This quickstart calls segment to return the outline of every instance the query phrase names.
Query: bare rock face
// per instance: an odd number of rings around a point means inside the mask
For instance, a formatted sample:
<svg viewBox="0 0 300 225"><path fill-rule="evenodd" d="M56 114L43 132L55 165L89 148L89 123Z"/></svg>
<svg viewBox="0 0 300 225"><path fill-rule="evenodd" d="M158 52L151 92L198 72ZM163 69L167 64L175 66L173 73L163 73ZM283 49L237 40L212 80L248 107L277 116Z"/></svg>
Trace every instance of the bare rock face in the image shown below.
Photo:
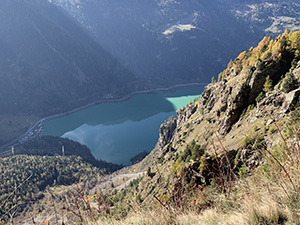
<svg viewBox="0 0 300 225"><path fill-rule="evenodd" d="M172 138L174 132L176 128L176 119L174 119L169 121L168 121L160 126L159 133L159 139L157 144L160 149L162 149L169 143Z"/></svg>
<svg viewBox="0 0 300 225"><path fill-rule="evenodd" d="M284 106L286 110L287 111L291 109L293 107L298 103L300 102L300 88L297 89L292 91L288 93L287 93L285 97L286 97L284 104Z"/></svg>
<svg viewBox="0 0 300 225"><path fill-rule="evenodd" d="M185 107L177 111L176 118L168 121L164 123L160 126L159 134L159 138L158 145L159 149L162 149L171 142L174 135L175 131L177 132L181 130L183 125L185 125L187 120L197 111L198 106L193 104L190 104Z"/></svg>
<svg viewBox="0 0 300 225"><path fill-rule="evenodd" d="M188 105L182 109L178 110L176 115L177 125L180 126L188 120L196 111L198 107L199 106L192 104L190 104Z"/></svg>
<svg viewBox="0 0 300 225"><path fill-rule="evenodd" d="M253 103L254 101L255 103L255 98L262 92L264 84L266 80L266 75L260 71L255 71L252 76L250 81L249 84L251 91L249 98L249 101Z"/></svg>
<svg viewBox="0 0 300 225"><path fill-rule="evenodd" d="M175 149L182 146L182 140L185 140L187 133L196 138L200 138L202 143L208 144L213 135L217 133L220 137L224 137L236 129L241 126L247 126L240 120L253 109L253 114L247 118L247 123L254 124L258 120L267 116L266 112L271 115L275 114L274 118L277 121L286 116L290 109L294 107L299 101L300 93L300 89L293 90L288 93L282 92L277 84L281 82L283 75L287 73L290 69L291 57L287 54L276 61L269 60L259 61L253 66L246 70L237 74L234 68L229 69L225 76L221 81L208 85L205 89L199 102L193 103L177 111L177 116L173 121L169 121L161 126L160 130L159 147L162 149L167 145ZM258 95L263 92L267 76L273 81L273 85L276 86L275 90L267 92L262 100L257 100ZM299 69L293 68L293 73L298 74ZM199 130L198 134L192 130ZM271 119L268 126L274 121ZM206 128L194 128L198 126ZM193 127L188 129L192 123Z"/></svg>
<svg viewBox="0 0 300 225"><path fill-rule="evenodd" d="M219 133L223 135L227 134L230 130L233 124L234 124L238 121L240 116L245 108L246 108L248 103L248 99L249 87L247 86L242 86L237 92L236 94L231 95L227 95L227 101L229 106L225 112L225 117L221 126L220 131Z"/></svg>

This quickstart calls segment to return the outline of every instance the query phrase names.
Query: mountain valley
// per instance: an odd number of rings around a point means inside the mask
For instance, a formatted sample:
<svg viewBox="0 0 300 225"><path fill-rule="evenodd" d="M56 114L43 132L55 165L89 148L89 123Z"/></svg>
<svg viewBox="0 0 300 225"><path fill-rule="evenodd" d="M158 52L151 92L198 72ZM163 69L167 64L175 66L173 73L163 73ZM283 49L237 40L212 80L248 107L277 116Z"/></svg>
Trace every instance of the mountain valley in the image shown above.
<svg viewBox="0 0 300 225"><path fill-rule="evenodd" d="M22 141L16 139L0 151L0 224L85 224L89 225L106 224L232 224L254 225L259 224L298 224L300 220L300 41L299 21L300 5L299 0L218 0L208 1L156 0L152 1L136 0L2 0L0 4L0 105L0 146L29 131L38 120L38 134ZM164 112L173 113L177 112L160 125L157 143L153 149L140 149L140 154L126 155L127 151L119 157L132 159L132 165L126 167L99 159L87 146L66 138L42 135L46 118L65 115L69 120L57 119L56 123L70 123L71 128L76 123L94 126L101 120L101 127L91 139L96 139L112 124L122 124ZM199 83L208 83L200 96L192 99L183 107L178 107L169 98L178 97L175 93L153 94L158 90L167 90L171 86ZM91 111L87 111L89 123L73 111L95 103L117 103L109 110L101 107L94 113L102 118L92 117ZM111 133L126 139L131 130ZM141 94L127 100L135 94L155 92L148 96L137 102ZM149 125L145 125L140 133L147 134ZM77 136L82 139L88 132L80 131ZM136 105L143 109L140 113Z"/></svg>
<svg viewBox="0 0 300 225"><path fill-rule="evenodd" d="M286 32L273 39L266 37L256 47L241 53L235 60L230 62L225 70L219 74L218 79L206 87L201 98L178 110L176 117L161 125L157 144L153 151L140 163L120 170L109 176L95 180L83 180L80 184L63 187L53 185L41 200L36 201L33 206L28 208L14 221L36 221L63 222L66 218L73 223L87 220L91 224L126 224L130 223L145 224L187 224L187 222L194 224L278 224L282 221L293 224L299 219L297 194L299 181L297 174L299 170L299 129L300 67L299 60L300 32ZM49 210L40 213L34 214L39 207ZM54 208L60 209L59 215ZM76 207L76 203L83 207Z"/></svg>
<svg viewBox="0 0 300 225"><path fill-rule="evenodd" d="M158 0L150 2L133 0L128 1L82 0L56 0L46 1L4 0L1 4L1 58L0 102L2 106L0 113L0 144L4 144L10 140L23 134L33 124L42 118L56 114L63 113L92 103L121 98L135 91L143 91L180 84L193 83L208 83L213 75L217 74L226 66L228 61L238 54L254 45L265 35L273 37L287 29L299 29L299 6L297 1L240 1L236 0L226 1L165 1Z"/></svg>

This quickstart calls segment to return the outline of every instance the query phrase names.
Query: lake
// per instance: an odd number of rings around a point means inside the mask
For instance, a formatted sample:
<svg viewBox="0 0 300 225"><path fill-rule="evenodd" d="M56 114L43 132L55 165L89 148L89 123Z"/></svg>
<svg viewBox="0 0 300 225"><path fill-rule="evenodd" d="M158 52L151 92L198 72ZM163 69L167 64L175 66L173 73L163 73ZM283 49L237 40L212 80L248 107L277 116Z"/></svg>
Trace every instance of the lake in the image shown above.
<svg viewBox="0 0 300 225"><path fill-rule="evenodd" d="M137 154L145 150L150 152L154 147L158 139L160 125L171 116L176 115L176 111L201 95L205 86L194 86L192 87L181 88L173 91L157 93L136 95L123 102L115 103L106 103L95 105L68 115L50 120L45 123L43 135L47 135L60 136L74 140L88 146L95 157L106 161L125 165L129 165L131 158Z"/></svg>

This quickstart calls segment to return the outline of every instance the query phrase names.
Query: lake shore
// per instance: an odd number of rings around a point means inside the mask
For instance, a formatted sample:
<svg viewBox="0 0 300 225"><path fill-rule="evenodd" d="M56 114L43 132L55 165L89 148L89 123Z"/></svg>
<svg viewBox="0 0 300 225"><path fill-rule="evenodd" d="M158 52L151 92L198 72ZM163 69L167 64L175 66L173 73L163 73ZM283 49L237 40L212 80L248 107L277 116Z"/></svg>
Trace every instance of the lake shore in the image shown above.
<svg viewBox="0 0 300 225"><path fill-rule="evenodd" d="M126 101L132 97L136 95L148 94L157 93L168 92L172 90L176 90L181 88L197 86L205 86L209 83L190 83L188 84L182 84L174 85L170 87L153 89L133 92L121 98L117 98L101 99L98 100L83 106L61 113L60 113L43 118L38 121L28 129L26 133L16 138L1 146L0 145L0 150L6 149L21 143L23 143L41 135L42 135L43 131L43 127L45 123L49 120L65 116L85 109L95 105L107 103L120 103Z"/></svg>
<svg viewBox="0 0 300 225"><path fill-rule="evenodd" d="M196 86L202 86L210 84L208 83L190 83L188 84L182 84L174 85L170 87L164 88L159 88L141 91L136 91L129 94L121 98L117 98L101 99L98 100L83 106L79 107L76 108L63 113L61 113L46 117L40 120L47 120L56 118L70 114L85 109L94 105L102 104L107 103L120 103L127 100L132 97L136 95L145 94L150 94L155 93L166 92L180 88Z"/></svg>

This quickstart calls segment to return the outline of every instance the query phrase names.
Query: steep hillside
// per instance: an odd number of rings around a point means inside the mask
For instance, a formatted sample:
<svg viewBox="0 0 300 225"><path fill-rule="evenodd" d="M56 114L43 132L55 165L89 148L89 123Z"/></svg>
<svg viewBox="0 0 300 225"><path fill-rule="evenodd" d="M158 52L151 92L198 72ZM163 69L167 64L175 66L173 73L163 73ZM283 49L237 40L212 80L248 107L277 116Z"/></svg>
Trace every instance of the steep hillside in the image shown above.
<svg viewBox="0 0 300 225"><path fill-rule="evenodd" d="M111 53L131 68L139 77L145 77L155 85L170 85L170 83L193 82L191 81L205 82L210 81L211 75L220 72L226 65L228 61L241 51L246 49L255 44L265 35L277 35L287 29L299 29L299 5L290 1L268 0L270 1L254 0L249 1L233 0L226 1L218 0L205 1L201 0L192 0L188 1L180 0L161 0L149 1L131 0L127 1L117 0L112 1L98 0L80 0L76 1L66 0L52 0L51 2L63 7L95 36L97 41L103 45Z"/></svg>
<svg viewBox="0 0 300 225"><path fill-rule="evenodd" d="M156 211L154 207L158 207L165 212L165 224L172 223L183 216L182 213L192 210L195 214L186 221L211 221L202 223L218 224L225 221L229 224L279 224L281 220L294 222L299 220L300 216L297 212L299 204L291 205L295 199L288 197L297 194L299 181L297 177L299 170L299 103L300 91L299 87L300 75L299 55L300 45L300 32L286 32L274 39L265 37L258 46L240 54L235 60L229 63L228 68L219 74L219 81L211 84L206 87L200 100L190 104L178 111L176 118L161 125L160 132L160 137L156 147L144 160L139 166L133 167L132 171L138 169L147 171L147 176L143 177L132 189L121 191L116 195L118 199L122 196L123 205L122 212L131 212L131 207L138 207L152 209L152 214L147 214L149 221L154 221L151 216L158 217L162 215ZM137 213L126 218L131 221L141 219ZM202 217L200 212L207 212L207 218ZM130 206L126 207L125 201L129 201ZM282 185L277 188L276 183ZM266 199L262 203L259 199ZM249 200L255 203L250 205ZM228 220L234 218L235 222ZM268 190L263 188L269 186ZM229 214L228 218L224 214Z"/></svg>
<svg viewBox="0 0 300 225"><path fill-rule="evenodd" d="M256 48L252 48L247 52L243 52L219 75L219 79L206 87L201 98L178 110L176 118L161 125L159 139L155 148L142 162L129 168L125 168L110 176L98 187L90 189L83 186L76 189L78 193L89 192L85 197L70 198L72 202L77 202L81 207L69 204L73 217L78 221L86 219L91 224L246 224L296 224L300 217L299 211L300 207L299 202L300 140L299 142L300 116L300 32L285 32L274 39L265 37ZM146 175L128 183L129 178L141 176L143 171ZM58 202L62 192L57 192L54 198ZM53 210L46 215L54 221ZM29 210L27 214L33 216L33 211ZM40 219L38 215L33 217L36 221ZM65 218L62 214L60 221ZM63 206L59 205L63 211Z"/></svg>
<svg viewBox="0 0 300 225"><path fill-rule="evenodd" d="M176 154L182 151L193 142L205 147L205 151L210 152L214 152L214 147L213 143L217 144L221 141L222 145L228 150L238 150L243 148L242 143L245 137L251 137L255 132L254 130L262 132L261 135L270 141L271 146L275 145L273 137L264 132L274 126L273 122L277 122L290 116L290 112L295 110L298 106L299 98L299 80L300 72L298 63L300 58L299 57L300 32L289 33L286 32L275 39L265 37L256 48L252 48L247 52L241 53L234 61L229 63L228 68L219 74L219 81L208 85L203 93L200 101L188 105L178 111L175 119L162 125L160 131L160 138L155 150L151 153L152 157L159 156L161 162L172 160Z"/></svg>
<svg viewBox="0 0 300 225"><path fill-rule="evenodd" d="M219 217L223 218L222 213L230 213L234 211L242 213L240 222L228 222L228 224L262 224L258 221L267 221L278 224L282 218L285 221L298 221L300 216L297 212L299 205L290 206L292 200L288 196L294 196L298 190L299 180L297 176L299 169L299 138L300 66L299 62L300 38L300 32L286 32L275 39L265 37L258 46L240 54L235 60L230 62L227 69L219 74L219 81L211 84L206 87L199 102L192 103L179 110L175 119L162 124L160 131L160 137L156 147L150 155L140 164L141 168L147 169L147 176L140 181L132 195L141 199L141 205L151 208L151 203L184 211L189 209L202 211L206 209L212 209L221 212ZM249 192L255 192L265 185L276 193L272 198L272 192L262 191L262 197L254 196L262 199L266 198L277 206L270 209L275 211L276 215L262 211L261 207L272 207L267 204L257 200L257 206L251 205L254 215L244 210L249 210L249 205L244 205L248 194L243 192L248 188ZM287 192L283 201L278 195ZM280 183L279 190L273 186ZM248 176L248 180L240 179ZM256 190L252 182L256 183ZM284 206L289 208L284 211ZM233 198L239 198L239 202Z"/></svg>
<svg viewBox="0 0 300 225"><path fill-rule="evenodd" d="M32 1L15 0L1 2L1 48L5 50L1 52L1 97L2 113L27 112L41 115L45 115L80 105L88 99L93 100L97 98L117 97L125 93L126 84L132 80L132 75L126 70L89 36L69 17L56 7L45 1ZM119 87L122 83L124 88Z"/></svg>
<svg viewBox="0 0 300 225"><path fill-rule="evenodd" d="M72 18L59 8L46 1L5 0L0 2L0 45L1 49L0 58L0 108L1 127L7 129L0 129L1 138L6 139L6 133L13 133L17 135L20 129L28 128L31 122L36 121L37 117L42 117L60 112L64 112L97 100L122 96L136 89L134 82L135 78L131 72L126 69L87 34L85 30ZM28 118L30 122L25 122Z"/></svg>

